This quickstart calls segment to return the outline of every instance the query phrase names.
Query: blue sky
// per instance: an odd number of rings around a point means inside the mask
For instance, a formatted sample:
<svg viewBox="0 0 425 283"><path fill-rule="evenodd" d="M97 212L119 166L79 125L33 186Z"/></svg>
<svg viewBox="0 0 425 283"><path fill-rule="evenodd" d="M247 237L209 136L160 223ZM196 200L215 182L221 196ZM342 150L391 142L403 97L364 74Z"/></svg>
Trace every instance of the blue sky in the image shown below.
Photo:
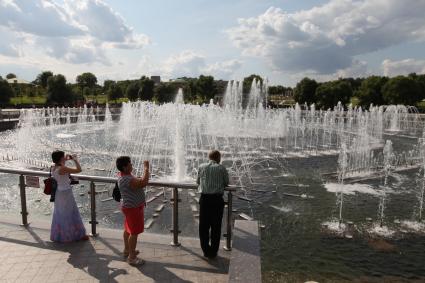
<svg viewBox="0 0 425 283"><path fill-rule="evenodd" d="M165 80L182 76L197 76L201 74L210 74L222 79L240 79L252 73L256 73L268 78L274 84L294 85L305 76L326 80L349 76L364 76L375 74L392 76L414 72L425 73L425 20L423 16L425 9L425 0L350 0L306 1L284 0L279 1L257 0L216 1L196 0L121 1L117 0L52 0L46 1L0 0L0 33L2 40L0 47L0 76L12 72L27 80L33 80L40 71L47 70L64 74L69 81L74 81L76 75L88 71L95 73L100 80L136 78L142 75L161 75Z"/></svg>

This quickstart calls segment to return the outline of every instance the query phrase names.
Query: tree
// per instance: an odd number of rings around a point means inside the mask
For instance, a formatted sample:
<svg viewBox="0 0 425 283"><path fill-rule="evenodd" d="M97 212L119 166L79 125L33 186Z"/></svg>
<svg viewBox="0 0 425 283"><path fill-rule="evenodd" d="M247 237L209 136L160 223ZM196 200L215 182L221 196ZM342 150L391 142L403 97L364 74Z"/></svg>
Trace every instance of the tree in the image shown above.
<svg viewBox="0 0 425 283"><path fill-rule="evenodd" d="M6 75L6 79L11 79L16 78L16 75L13 73L9 73Z"/></svg>
<svg viewBox="0 0 425 283"><path fill-rule="evenodd" d="M362 78L354 78L350 77L348 78L344 78L340 80L346 81L350 84L353 91L354 92L358 90L361 85L361 83L365 80Z"/></svg>
<svg viewBox="0 0 425 283"><path fill-rule="evenodd" d="M116 82L112 80L105 80L104 83L103 88L103 92L105 92L106 93L109 89L111 85L116 84Z"/></svg>
<svg viewBox="0 0 425 283"><path fill-rule="evenodd" d="M74 96L70 85L66 84L66 79L62 74L58 74L48 78L47 83L47 103L51 104L68 105L74 102Z"/></svg>
<svg viewBox="0 0 425 283"><path fill-rule="evenodd" d="M130 101L134 101L138 99L139 89L140 89L139 84L138 82L133 82L129 84L126 89L126 96Z"/></svg>
<svg viewBox="0 0 425 283"><path fill-rule="evenodd" d="M423 99L420 86L415 80L410 77L401 76L397 76L390 79L386 82L382 89L383 97L386 104L395 104L414 105Z"/></svg>
<svg viewBox="0 0 425 283"><path fill-rule="evenodd" d="M360 86L358 90L355 94L359 100L359 104L364 107L370 106L370 104L377 105L381 105L385 104L383 99L382 88L389 79L386 77L374 76L370 76L363 81Z"/></svg>
<svg viewBox="0 0 425 283"><path fill-rule="evenodd" d="M155 89L155 94L154 99L160 103L164 103L173 102L175 98L178 89L176 85L168 83L159 83Z"/></svg>
<svg viewBox="0 0 425 283"><path fill-rule="evenodd" d="M93 91L89 88L88 87L84 87L83 90L82 95L84 96L82 97L87 97L93 95Z"/></svg>
<svg viewBox="0 0 425 283"><path fill-rule="evenodd" d="M44 71L39 74L38 74L36 79L35 82L38 85L42 86L44 88L48 87L47 86L47 81L49 77L53 76L53 73L50 71Z"/></svg>
<svg viewBox="0 0 425 283"><path fill-rule="evenodd" d="M208 76L200 75L196 83L196 89L197 95L201 97L204 101L208 102L211 99L213 99L216 93L216 89L215 85L214 78L213 76Z"/></svg>
<svg viewBox="0 0 425 283"><path fill-rule="evenodd" d="M255 74L251 74L250 76L244 78L242 88L242 93L243 91L242 98L242 107L245 108L246 108L249 102L249 94L251 90L252 83L254 79L258 82L256 83L260 82L261 87L264 79L260 76Z"/></svg>
<svg viewBox="0 0 425 283"><path fill-rule="evenodd" d="M251 74L250 76L244 78L243 83L243 93L248 95L251 89L252 82L255 78L257 82L260 81L261 86L263 82L263 78L260 76L255 74Z"/></svg>
<svg viewBox="0 0 425 283"><path fill-rule="evenodd" d="M77 83L80 87L82 89L85 87L91 88L90 89L95 87L97 83L97 79L95 75L92 73L88 72L80 74L76 77L76 81Z"/></svg>
<svg viewBox="0 0 425 283"><path fill-rule="evenodd" d="M107 94L108 100L112 101L116 101L118 99L123 97L123 93L121 88L115 83L111 84L110 85L108 91L107 89Z"/></svg>
<svg viewBox="0 0 425 283"><path fill-rule="evenodd" d="M418 75L414 73L413 74L409 74L409 77L413 79L417 82L420 89L422 99L423 98L425 98L425 74Z"/></svg>
<svg viewBox="0 0 425 283"><path fill-rule="evenodd" d="M351 86L348 82L341 80L333 81L324 83L317 87L315 95L318 107L322 109L327 109L337 105L339 101L344 105L348 104L352 95L352 90Z"/></svg>
<svg viewBox="0 0 425 283"><path fill-rule="evenodd" d="M196 83L197 79L195 78L188 80L187 83L183 89L184 101L188 103L196 103L197 101L198 100L196 88ZM217 88L217 92L219 93L218 90ZM199 98L200 101L202 99L200 98ZM223 92L221 93L224 93L224 89Z"/></svg>
<svg viewBox="0 0 425 283"><path fill-rule="evenodd" d="M279 85L275 86L269 86L268 89L268 94L271 95L279 95L284 96L287 89L283 86L282 85Z"/></svg>
<svg viewBox="0 0 425 283"><path fill-rule="evenodd" d="M309 105L313 103L316 103L316 98L315 94L318 87L318 83L313 79L307 78L307 77L298 82L294 90L294 97L295 101L301 104L307 103Z"/></svg>
<svg viewBox="0 0 425 283"><path fill-rule="evenodd" d="M155 82L149 78L144 76L143 76L140 81L140 86L138 96L141 100L151 101L152 100L154 96L154 92Z"/></svg>
<svg viewBox="0 0 425 283"><path fill-rule="evenodd" d="M14 95L13 89L11 88L9 84L6 80L0 79L0 105L4 105L9 104L10 100Z"/></svg>

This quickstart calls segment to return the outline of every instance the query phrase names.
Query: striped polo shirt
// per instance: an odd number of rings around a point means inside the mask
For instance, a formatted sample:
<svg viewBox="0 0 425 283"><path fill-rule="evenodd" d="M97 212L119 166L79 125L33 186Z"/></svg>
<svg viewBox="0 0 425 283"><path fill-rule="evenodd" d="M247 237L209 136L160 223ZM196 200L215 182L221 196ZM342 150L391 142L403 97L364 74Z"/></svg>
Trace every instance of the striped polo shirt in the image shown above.
<svg viewBox="0 0 425 283"><path fill-rule="evenodd" d="M118 179L118 186L121 194L122 200L122 207L128 208L132 208L139 207L143 204L145 203L145 193L143 188L131 189L130 184L131 180L134 178L133 175L120 175Z"/></svg>
<svg viewBox="0 0 425 283"><path fill-rule="evenodd" d="M210 159L209 163L201 164L198 170L197 182L198 186L198 191L203 194L224 194L224 189L229 183L229 176L226 168L222 165Z"/></svg>

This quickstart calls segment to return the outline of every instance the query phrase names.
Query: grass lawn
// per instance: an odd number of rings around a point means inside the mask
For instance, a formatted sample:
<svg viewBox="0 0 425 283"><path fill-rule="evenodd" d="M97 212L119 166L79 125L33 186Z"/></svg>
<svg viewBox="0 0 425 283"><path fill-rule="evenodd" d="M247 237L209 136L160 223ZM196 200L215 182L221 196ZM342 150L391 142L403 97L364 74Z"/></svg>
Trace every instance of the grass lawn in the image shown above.
<svg viewBox="0 0 425 283"><path fill-rule="evenodd" d="M107 95L99 95L97 96L86 96L86 101L94 101L98 103L99 104L104 104L108 102ZM110 103L117 103L128 102L128 98L119 98L119 99L111 101Z"/></svg>
<svg viewBox="0 0 425 283"><path fill-rule="evenodd" d="M359 99L357 97L353 96L352 98L351 96L351 100L350 102L352 105L354 107L359 105Z"/></svg>
<svg viewBox="0 0 425 283"><path fill-rule="evenodd" d="M416 106L421 113L425 112L425 100L418 102Z"/></svg>
<svg viewBox="0 0 425 283"><path fill-rule="evenodd" d="M19 104L29 105L33 104L37 105L41 105L46 103L46 97L44 96L39 96L31 97L27 96L23 96L21 97L15 97L11 98L10 103L12 105L21 105ZM98 95L97 97L93 96L88 96L86 97L86 101L95 101L99 104L104 104L108 102L107 100L107 96L105 95ZM110 102L112 103L117 103L128 102L128 98L120 98L115 101Z"/></svg>
<svg viewBox="0 0 425 283"><path fill-rule="evenodd" d="M15 97L11 98L10 103L10 104L14 105L25 104L45 104L46 102L46 97L42 96L28 97L30 96L23 96L21 97Z"/></svg>
<svg viewBox="0 0 425 283"><path fill-rule="evenodd" d="M277 105L294 106L296 103L292 97L286 97L279 95L271 95L268 97L269 101L270 101Z"/></svg>

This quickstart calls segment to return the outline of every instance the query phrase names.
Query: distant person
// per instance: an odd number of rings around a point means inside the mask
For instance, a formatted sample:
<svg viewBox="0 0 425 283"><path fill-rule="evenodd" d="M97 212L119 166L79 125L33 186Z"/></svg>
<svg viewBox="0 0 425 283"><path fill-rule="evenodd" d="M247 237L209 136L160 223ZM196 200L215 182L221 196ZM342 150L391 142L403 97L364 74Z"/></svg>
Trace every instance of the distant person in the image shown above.
<svg viewBox="0 0 425 283"><path fill-rule="evenodd" d="M200 165L198 170L197 183L199 185L198 189L201 194L200 200L199 233L200 241L204 256L211 259L216 257L218 252L220 242L222 221L224 206L223 196L225 187L229 185L229 176L225 167L220 164L221 158L220 151L214 150L209 153L210 162Z"/></svg>
<svg viewBox="0 0 425 283"><path fill-rule="evenodd" d="M124 240L124 256L127 257L127 262L132 265L143 265L145 261L138 257L139 252L136 248L138 236L139 234L144 232L144 219L145 197L144 187L146 187L149 181L149 162L144 160L144 173L142 178L139 178L132 175L133 168L130 157L126 156L117 157L116 166L119 171L118 185L122 199L122 211L125 217L124 230L123 236Z"/></svg>
<svg viewBox="0 0 425 283"><path fill-rule="evenodd" d="M63 243L81 240L89 240L75 200L73 194L71 184L70 173L81 173L81 166L76 156L67 155L62 151L54 151L52 154L52 160L54 164L51 169L52 177L57 181L57 187L54 199L54 208L51 229L51 237L50 235L51 241ZM71 168L66 166L65 163L68 160L72 160L75 164L76 168Z"/></svg>

